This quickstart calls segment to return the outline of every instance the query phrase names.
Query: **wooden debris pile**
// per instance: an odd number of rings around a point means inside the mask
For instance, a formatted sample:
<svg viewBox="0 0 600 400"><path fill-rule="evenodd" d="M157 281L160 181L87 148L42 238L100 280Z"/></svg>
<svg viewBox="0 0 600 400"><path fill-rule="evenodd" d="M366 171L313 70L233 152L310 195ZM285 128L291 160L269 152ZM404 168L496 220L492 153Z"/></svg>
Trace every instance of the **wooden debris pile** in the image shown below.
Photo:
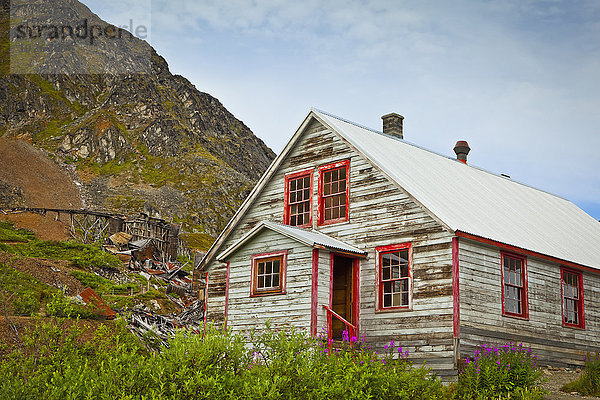
<svg viewBox="0 0 600 400"><path fill-rule="evenodd" d="M196 300L187 307L179 314L161 315L155 313L149 310L133 309L127 309L119 311L122 316L126 318L128 322L127 327L135 334L146 341L150 337L155 338L160 347L164 347L168 348L169 339L173 338L177 329L185 329L190 332L195 333L200 333L202 329L204 313L204 301Z"/></svg>

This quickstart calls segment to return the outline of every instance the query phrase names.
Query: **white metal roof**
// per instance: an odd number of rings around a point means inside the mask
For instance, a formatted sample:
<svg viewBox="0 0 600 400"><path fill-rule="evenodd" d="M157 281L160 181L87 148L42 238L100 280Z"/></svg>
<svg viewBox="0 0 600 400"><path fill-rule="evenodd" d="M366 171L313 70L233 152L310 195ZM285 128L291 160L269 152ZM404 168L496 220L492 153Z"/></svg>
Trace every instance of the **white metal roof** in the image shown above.
<svg viewBox="0 0 600 400"><path fill-rule="evenodd" d="M405 190L433 215L453 231L460 231L590 267L600 269L600 223L569 201L562 198L458 161L421 148L405 141L358 125L313 108L312 113L323 123L349 142L356 150Z"/></svg>
<svg viewBox="0 0 600 400"><path fill-rule="evenodd" d="M366 256L366 252L355 247L347 244L317 231L304 229L285 225L269 221L262 221L246 234L216 257L218 261L223 261L240 247L263 229L269 229L295 240L307 246L318 248L324 248L334 251L338 251L346 253L354 254L358 256Z"/></svg>

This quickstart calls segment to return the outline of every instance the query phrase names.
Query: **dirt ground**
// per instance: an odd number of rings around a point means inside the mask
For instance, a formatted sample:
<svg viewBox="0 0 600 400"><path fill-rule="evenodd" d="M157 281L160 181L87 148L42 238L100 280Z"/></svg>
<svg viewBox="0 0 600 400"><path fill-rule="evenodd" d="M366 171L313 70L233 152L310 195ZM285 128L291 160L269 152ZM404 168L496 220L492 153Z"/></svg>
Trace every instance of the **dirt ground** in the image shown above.
<svg viewBox="0 0 600 400"><path fill-rule="evenodd" d="M79 190L67 172L63 170L41 150L37 149L25 141L0 138L0 160L2 160L2 168L0 168L0 179L9 184L21 188L27 205L31 207L70 209L77 209L82 207Z"/></svg>
<svg viewBox="0 0 600 400"><path fill-rule="evenodd" d="M60 215L60 219L57 220L58 214L51 212L43 215L32 213L13 213L9 212L6 214L0 211L0 220L13 222L17 228L22 228L32 231L40 240L48 240L63 241L71 238L69 231L69 216L64 214Z"/></svg>
<svg viewBox="0 0 600 400"><path fill-rule="evenodd" d="M581 369L571 369L545 368L543 372L545 380L542 385L542 387L550 392L545 398L548 400L565 400L588 399L599 399L596 397L586 396L582 396L577 393L566 393L561 391L560 388L567 383L574 381L581 375Z"/></svg>

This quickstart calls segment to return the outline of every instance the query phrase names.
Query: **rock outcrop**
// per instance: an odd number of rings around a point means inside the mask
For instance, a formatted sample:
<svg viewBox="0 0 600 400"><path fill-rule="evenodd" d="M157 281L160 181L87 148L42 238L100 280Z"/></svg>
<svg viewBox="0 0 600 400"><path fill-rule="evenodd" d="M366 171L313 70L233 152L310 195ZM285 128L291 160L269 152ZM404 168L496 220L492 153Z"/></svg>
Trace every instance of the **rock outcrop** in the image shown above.
<svg viewBox="0 0 600 400"><path fill-rule="evenodd" d="M46 44L43 37L31 41L34 54L11 53L11 66L31 57L36 70L28 74L11 74L5 64L0 79L0 136L6 139L27 141L42 150L60 166L73 171L73 178L80 186L83 206L93 209L130 214L150 209L160 212L163 218L182 223L186 231L217 235L274 157L274 153L215 98L196 89L187 79L170 73L167 63L146 43L136 38L112 42L106 38L98 38L94 45L61 43L61 52L54 52L36 64L40 51ZM85 20L90 25L109 26L76 0L14 2L12 12L23 20L51 25L69 22L77 24ZM12 200L22 203L28 194L21 193L14 183L5 180L0 187L5 202ZM91 71L103 71L92 74L80 73L82 65ZM12 45L18 41L13 27L10 31ZM78 65L78 70L68 70L67 65ZM58 67L65 68L65 73L55 73ZM5 36L7 23L4 19Z"/></svg>

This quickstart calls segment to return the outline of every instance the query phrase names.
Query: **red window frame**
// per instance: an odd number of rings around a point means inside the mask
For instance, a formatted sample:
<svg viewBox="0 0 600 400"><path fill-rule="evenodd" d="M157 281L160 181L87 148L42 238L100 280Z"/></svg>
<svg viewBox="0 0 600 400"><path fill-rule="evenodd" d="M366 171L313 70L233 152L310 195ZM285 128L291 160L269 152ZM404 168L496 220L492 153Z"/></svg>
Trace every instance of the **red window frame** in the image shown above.
<svg viewBox="0 0 600 400"><path fill-rule="evenodd" d="M561 301L562 315L561 317L563 326L585 329L584 301L583 284L583 274L579 271L563 267L561 267ZM565 293L565 287L567 282L564 279L570 275L573 278L575 278L578 286L576 296L573 296L572 293ZM568 300L575 302L575 306L573 311L578 318L576 323L566 321L566 312L568 311L566 305Z"/></svg>
<svg viewBox="0 0 600 400"><path fill-rule="evenodd" d="M350 160L345 160L319 167L318 199L318 224L319 226L342 222L348 221L349 211L349 168ZM324 184L324 174L328 171L345 168L345 214L335 219L325 220L325 206L326 198L336 196L343 192L336 192L335 194L325 195Z"/></svg>
<svg viewBox="0 0 600 400"><path fill-rule="evenodd" d="M287 250L279 251L259 254L251 255L251 276L250 297L255 297L260 296L282 294L286 293L287 258ZM260 289L257 287L258 281L258 263L272 261L275 260L280 260L279 269L279 286L265 289Z"/></svg>
<svg viewBox="0 0 600 400"><path fill-rule="evenodd" d="M376 247L376 260L377 282L377 311L389 311L408 310L412 308L413 292L413 258L412 243L403 243L385 246ZM394 278L384 279L383 262L383 255L399 251L407 251L408 261L408 266L407 277L401 277L401 269L399 269L399 278L395 279ZM407 293L408 297L407 305L402 304L398 306L384 306L384 287L386 283L400 281L398 280L406 279L408 283ZM401 300L402 298L402 293L406 292L401 290Z"/></svg>
<svg viewBox="0 0 600 400"><path fill-rule="evenodd" d="M524 319L529 319L528 298L528 289L527 266L527 262L526 257L511 253L501 252L501 269L502 291L502 314L506 316ZM521 262L520 275L519 273L520 283L509 274L509 277L505 276L505 259L510 263L510 259ZM521 313L509 311L507 305L507 301L512 301L511 291L506 289L514 288L520 290L521 295L520 298Z"/></svg>
<svg viewBox="0 0 600 400"><path fill-rule="evenodd" d="M290 225L291 216L290 213L291 204L289 200L290 200L290 182L294 180L302 179L308 177L310 182L310 192L308 201L309 203L309 216L308 221L300 225L293 225L299 227L312 227L312 221L313 207L312 203L313 195L313 168L308 169L297 172L288 174L285 175L284 206L284 219L283 224ZM299 204L297 201L295 204ZM303 202L307 201L305 199Z"/></svg>

